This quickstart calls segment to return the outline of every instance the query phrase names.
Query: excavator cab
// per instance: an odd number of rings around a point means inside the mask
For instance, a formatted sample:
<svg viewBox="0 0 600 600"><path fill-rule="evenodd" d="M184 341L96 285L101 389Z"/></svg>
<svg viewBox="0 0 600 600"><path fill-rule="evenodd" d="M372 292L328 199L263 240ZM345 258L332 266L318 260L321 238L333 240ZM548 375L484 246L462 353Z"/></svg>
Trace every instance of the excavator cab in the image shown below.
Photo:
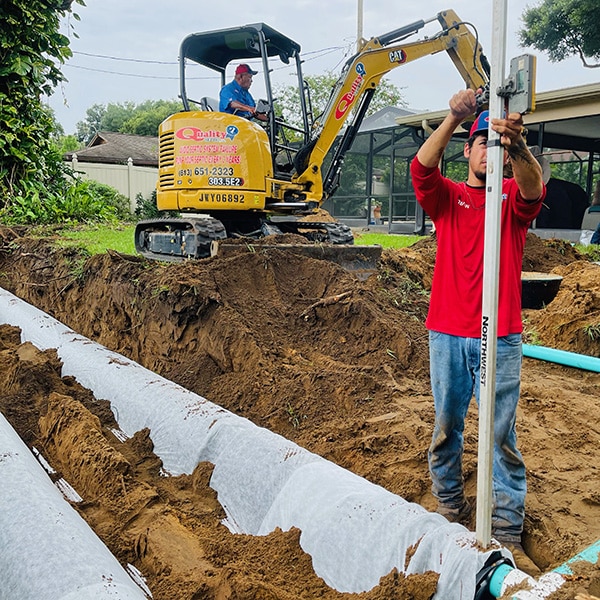
<svg viewBox="0 0 600 600"><path fill-rule="evenodd" d="M303 78L299 44L262 22L233 28L191 34L183 40L180 50L180 95L184 110L168 117L159 127L159 178L157 188L157 208L161 211L180 212L184 217L139 222L135 229L136 251L150 258L173 260L211 256L230 238L260 238L275 234L293 233L302 235L312 242L340 245L354 245L351 228L336 222L303 221L302 217L314 213L322 201L322 194L303 183L294 183L295 161L299 148L307 146L312 125L309 94ZM257 72L251 92L256 101L258 111L266 116L265 122L219 111L218 91L233 77L234 67L244 62ZM272 70L292 63L298 81L300 117L293 126L277 115L271 79ZM220 77L213 96L205 96L206 82L202 77L204 94L194 95L190 88L199 81L197 65L215 73ZM373 250L367 250L361 256L372 254Z"/></svg>
<svg viewBox="0 0 600 600"><path fill-rule="evenodd" d="M219 112L218 92L229 80L226 71L228 67L243 63L250 64L258 73L254 78L252 93L257 103L257 112L267 116L264 128L267 135L271 159L271 169L276 177L290 178L294 157L299 147L307 143L311 122L307 89L303 78L299 44L264 23L256 23L233 28L191 34L182 41L180 52L180 95L185 111L192 111L196 106L204 111ZM274 70L290 63L294 65L300 97L301 127L289 125L276 114L271 75ZM192 69L196 64L213 71L219 76L220 84L213 97L203 96L196 100L191 97L189 88L193 83L195 75Z"/></svg>

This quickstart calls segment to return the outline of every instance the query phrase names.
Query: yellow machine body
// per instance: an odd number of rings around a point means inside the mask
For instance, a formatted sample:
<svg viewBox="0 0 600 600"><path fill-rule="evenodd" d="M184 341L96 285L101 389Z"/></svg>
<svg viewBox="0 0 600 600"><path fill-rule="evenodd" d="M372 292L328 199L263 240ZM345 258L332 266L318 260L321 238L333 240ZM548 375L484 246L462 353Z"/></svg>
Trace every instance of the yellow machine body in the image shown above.
<svg viewBox="0 0 600 600"><path fill-rule="evenodd" d="M159 210L181 211L264 210L272 176L272 160L268 138L264 129L255 122L231 114L205 111L179 112L167 118L159 127L160 152L159 161L159 179L157 189L157 206Z"/></svg>
<svg viewBox="0 0 600 600"><path fill-rule="evenodd" d="M445 51L467 86L475 90L486 89L489 79L489 66L476 37L454 11L446 10L425 21L418 21L369 40L361 40L356 54L347 60L322 112L314 116L309 90L303 77L299 44L264 23L191 34L183 40L180 51L180 94L184 110L168 117L159 127L159 178L157 188L157 208L165 214L180 213L178 217L141 221L136 227L135 237L136 249L145 256L167 260L181 260L211 256L218 245L228 238L256 239L274 234L291 233L302 235L312 242L352 246L354 237L350 227L340 222L317 222L309 217L337 190L345 155L350 148L382 77L394 69L421 58ZM267 99L259 100L255 109L262 119L254 120L223 112L206 96L198 102L189 98L185 74L186 63L195 63L219 74L225 86L229 65L252 60L263 75ZM300 124L287 123L281 116L271 83L272 61L288 64L293 60L295 64L300 104L298 115ZM442 29L433 36L411 41L405 41L426 24L437 20ZM363 249L357 249L356 255L369 254Z"/></svg>

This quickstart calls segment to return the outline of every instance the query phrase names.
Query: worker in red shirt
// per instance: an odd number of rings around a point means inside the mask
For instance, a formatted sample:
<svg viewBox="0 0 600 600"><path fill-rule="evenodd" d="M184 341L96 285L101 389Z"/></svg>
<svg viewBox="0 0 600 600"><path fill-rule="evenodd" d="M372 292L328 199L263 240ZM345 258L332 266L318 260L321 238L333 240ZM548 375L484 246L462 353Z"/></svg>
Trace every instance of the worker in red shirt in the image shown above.
<svg viewBox="0 0 600 600"><path fill-rule="evenodd" d="M468 89L456 93L449 102L450 111L442 123L422 145L411 165L412 182L418 202L434 223L437 241L437 254L426 326L429 330L430 372L435 411L435 423L429 453L429 467L432 480L432 492L438 502L437 511L449 520L466 522L472 509L464 494L462 467L464 422L473 393L479 403L480 345L482 313L483 274L488 129L489 115L487 110L478 115L470 129L470 136L463 149L469 168L466 182L455 182L442 176L438 166L448 143L457 127L476 112L477 105L475 91ZM545 194L541 167L529 150L523 137L523 122L520 113L511 113L505 118L492 121L492 127L500 136L500 143L505 147L505 162L511 162L513 177L503 180L502 192L498 314L498 330L494 430L492 535L512 551L517 567L533 575L540 571L524 552L521 544L526 490L525 465L518 449L515 427L517 403L519 399L522 355L521 286L521 268L527 230L540 211Z"/></svg>

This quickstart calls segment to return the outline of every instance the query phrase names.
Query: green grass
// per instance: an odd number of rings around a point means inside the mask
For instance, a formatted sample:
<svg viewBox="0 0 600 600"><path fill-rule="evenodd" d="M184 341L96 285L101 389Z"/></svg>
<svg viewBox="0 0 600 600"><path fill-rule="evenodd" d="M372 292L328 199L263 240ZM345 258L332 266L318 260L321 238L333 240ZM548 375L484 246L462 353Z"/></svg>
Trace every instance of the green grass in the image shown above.
<svg viewBox="0 0 600 600"><path fill-rule="evenodd" d="M73 229L63 229L57 232L61 237L61 241L56 243L61 247L72 247L83 248L91 255L105 252L108 248L126 254L136 254L134 243L134 233L135 225L131 224L122 224L117 226L109 225L79 226Z"/></svg>
<svg viewBox="0 0 600 600"><path fill-rule="evenodd" d="M360 245L380 245L384 248L401 248L410 246L421 239L423 239L423 236L400 234L370 233L355 233L355 244Z"/></svg>
<svg viewBox="0 0 600 600"><path fill-rule="evenodd" d="M74 228L67 228L54 231L62 238L56 243L61 247L75 247L84 249L91 255L105 252L108 248L126 254L136 254L134 243L134 224L121 224L119 225L102 225L78 226ZM409 246L422 238L421 236L378 233L355 233L355 245L380 245L385 248L400 248Z"/></svg>
<svg viewBox="0 0 600 600"><path fill-rule="evenodd" d="M575 248L582 253L587 255L589 259L596 262L600 262L600 245L596 244L591 244L584 246L580 244L575 244Z"/></svg>
<svg viewBox="0 0 600 600"><path fill-rule="evenodd" d="M57 244L63 247L77 247L85 249L89 254L95 254L105 252L108 248L126 254L136 254L134 243L134 224L121 224L116 226L112 225L79 226L75 228L63 229L56 231L62 238ZM355 232L355 245L380 245L384 248L401 248L410 246L423 238L423 236L400 234L372 233ZM600 246L596 245L582 246L576 243L575 247L581 252L588 255L591 260L600 261Z"/></svg>

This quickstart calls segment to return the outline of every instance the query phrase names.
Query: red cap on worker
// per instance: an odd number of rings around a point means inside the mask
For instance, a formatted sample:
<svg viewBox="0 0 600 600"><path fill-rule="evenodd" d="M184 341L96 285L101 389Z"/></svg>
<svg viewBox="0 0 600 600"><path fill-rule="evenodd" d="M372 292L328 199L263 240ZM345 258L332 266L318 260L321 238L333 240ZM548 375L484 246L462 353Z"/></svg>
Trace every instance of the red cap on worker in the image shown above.
<svg viewBox="0 0 600 600"><path fill-rule="evenodd" d="M489 111L486 110L481 112L471 126L469 135L472 136L476 134L488 131L489 121Z"/></svg>
<svg viewBox="0 0 600 600"><path fill-rule="evenodd" d="M257 71L252 70L248 64L240 64L236 69L235 73L236 75L244 73L248 73L252 75L256 75Z"/></svg>

